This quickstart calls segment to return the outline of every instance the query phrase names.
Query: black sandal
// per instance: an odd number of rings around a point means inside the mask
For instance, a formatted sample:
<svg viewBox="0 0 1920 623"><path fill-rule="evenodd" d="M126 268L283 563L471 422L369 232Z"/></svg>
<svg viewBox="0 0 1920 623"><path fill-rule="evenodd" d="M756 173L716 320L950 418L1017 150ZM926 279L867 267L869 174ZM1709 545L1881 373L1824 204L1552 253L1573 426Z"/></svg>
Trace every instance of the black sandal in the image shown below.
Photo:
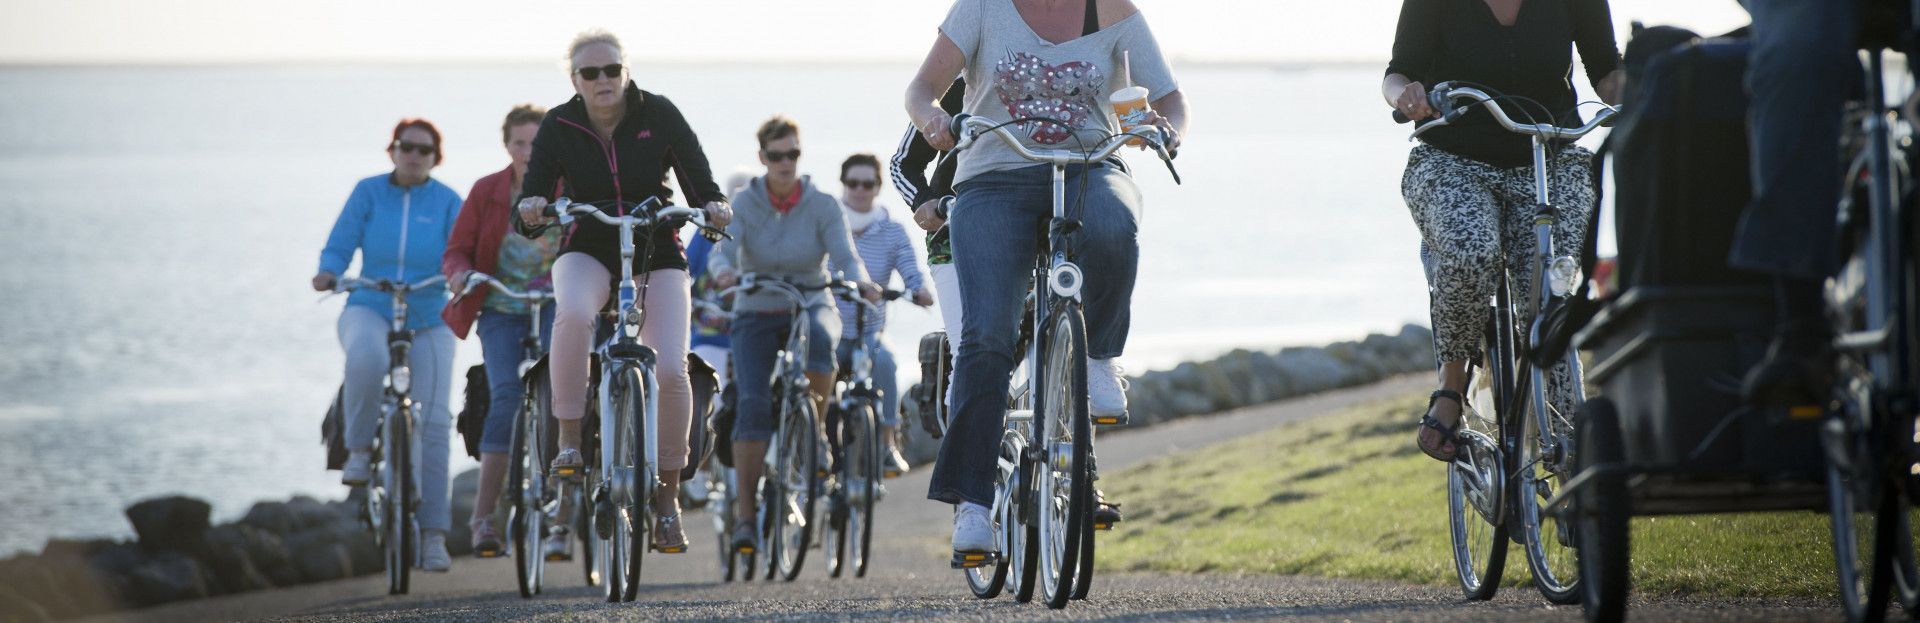
<svg viewBox="0 0 1920 623"><path fill-rule="evenodd" d="M1465 400L1459 392L1445 389L1439 389L1430 394L1429 403L1421 415L1420 424L1421 428L1430 428L1442 434L1441 445L1456 442L1457 434L1465 415ZM1461 417L1451 426L1447 426L1431 415L1431 411L1435 403L1442 398L1453 400L1461 406ZM1443 462L1451 462L1458 454L1457 443L1453 453L1439 454L1439 447L1430 447L1421 443L1417 436L1416 445L1422 452L1430 457Z"/></svg>

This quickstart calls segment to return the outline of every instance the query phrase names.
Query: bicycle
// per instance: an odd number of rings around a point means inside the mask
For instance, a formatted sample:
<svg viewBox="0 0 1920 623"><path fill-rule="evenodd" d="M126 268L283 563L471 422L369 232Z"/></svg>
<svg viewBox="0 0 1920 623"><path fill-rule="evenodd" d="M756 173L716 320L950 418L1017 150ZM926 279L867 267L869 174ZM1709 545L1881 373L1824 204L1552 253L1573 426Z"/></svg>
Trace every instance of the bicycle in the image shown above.
<svg viewBox="0 0 1920 623"><path fill-rule="evenodd" d="M854 577L865 577L871 543L873 507L882 494L881 447L878 431L881 396L872 376L872 355L869 343L864 337L855 337L848 367L840 371L826 423L830 443L836 457L837 474L829 481L827 492L830 506L827 529L823 531L823 546L827 556L829 577L839 578L845 567L851 564ZM836 297L856 305L854 336L864 336L869 312L876 312L880 307L859 296L858 288L847 282L831 284L830 289ZM905 293L895 290L882 290L881 299L889 301L900 299Z"/></svg>
<svg viewBox="0 0 1920 623"><path fill-rule="evenodd" d="M1045 226L1046 247L1034 255L1030 318L1033 336L1025 352L1026 380L1018 392L1031 406L1029 420L1010 413L1005 424L1020 437L1002 437L1018 447L1003 447L1002 458L1012 460L1012 469L1001 468L996 475L996 498L992 511L1000 552L955 552L951 565L965 570L969 587L977 596L990 597L1012 567L1020 568L1019 583L1026 592L1024 576L1036 575L1044 602L1052 609L1063 608L1071 598L1084 598L1090 589L1094 561L1093 482L1097 475L1093 451L1093 422L1087 407L1087 338L1081 306L1082 269L1077 263L1072 236L1081 223L1067 211L1065 184L1068 166L1101 164L1135 138L1156 152L1178 184L1179 177L1157 127L1144 126L1105 138L1088 149L1029 150L1007 127L1024 123L1063 123L1048 118L1021 118L1003 124L964 114L953 117L950 129L958 139L953 154L969 149L981 134L995 134L1016 153L1031 161L1052 165L1052 217Z"/></svg>
<svg viewBox="0 0 1920 623"><path fill-rule="evenodd" d="M1843 136L1847 157L1842 195L1838 200L1841 269L1826 284L1827 317L1833 321L1836 362L1832 401L1824 413L1820 434L1827 455L1828 511L1843 609L1849 621L1879 621L1894 593L1910 614L1920 607L1920 570L1916 570L1910 512L1916 500L1915 416L1920 415L1920 381L1914 377L1920 369L1920 320L1914 317L1920 306L1920 270L1911 254L1917 244L1906 149L1912 128L1895 123L1903 117L1887 105L1884 58L1888 42L1868 43L1865 64L1865 100L1853 101L1847 117L1856 130Z"/></svg>
<svg viewBox="0 0 1920 623"><path fill-rule="evenodd" d="M639 291L645 287L633 274L636 229L694 223L710 239L725 234L706 225L702 210L670 205L652 196L628 209L619 205L617 215L609 215L593 203L576 203L562 196L546 208L546 215L566 226L576 217L590 217L618 229L621 256L617 295L612 315L612 336L597 347L598 377L591 391L597 398L599 454L598 474L585 474L585 481L591 484L592 526L596 536L598 574L604 583L608 602L630 602L636 598L644 551L653 550L676 554L685 549L657 550L648 538L654 495L660 485L658 464L658 412L655 350L638 342L639 329L646 319Z"/></svg>
<svg viewBox="0 0 1920 623"><path fill-rule="evenodd" d="M363 518L373 533L376 544L382 548L389 595L405 594L409 591L410 569L419 563L420 528L415 513L420 503L416 471L412 461L414 450L414 403L411 397L411 375L410 360L413 332L407 328L408 306L406 295L441 284L445 277L437 275L411 284L381 279L349 278L340 280L333 289L334 294L367 289L388 294L392 299L392 319L388 342L390 364L377 425L379 431L372 449L372 477L365 485Z"/></svg>
<svg viewBox="0 0 1920 623"><path fill-rule="evenodd" d="M482 287L490 287L499 295L526 302L530 307L528 333L521 339L522 359L517 369L523 385L523 400L512 429L506 494L509 516L509 540L515 553L518 588L523 599L542 592L545 563L566 560L567 556L544 553L543 539L553 536L567 536L574 509L580 508L580 489L576 480L548 477L548 464L553 435L547 423L551 417L551 389L540 342L541 320L545 306L555 299L551 290L516 291L486 273L473 272L456 298L463 297ZM591 586L596 578L589 575L587 580ZM584 544L586 533L579 531Z"/></svg>
<svg viewBox="0 0 1920 623"><path fill-rule="evenodd" d="M1533 274L1513 275L1503 266L1496 277L1494 309L1487 328L1480 371L1469 370L1474 397L1464 402L1457 446L1460 450L1448 470L1449 521L1456 571L1467 599L1489 600L1497 590L1510 538L1523 545L1536 588L1553 604L1571 604L1580 602L1579 561L1570 525L1546 506L1573 474L1574 413L1563 413L1546 397L1552 366L1539 365L1526 355L1542 340L1547 321L1584 280L1576 257L1557 255L1551 230L1557 213L1549 195L1547 160L1549 148L1578 139L1610 123L1620 110L1607 105L1583 126L1571 128L1530 120L1518 124L1495 102L1513 98L1467 83L1441 82L1428 93L1429 102L1440 118L1417 127L1410 140L1483 107L1506 130L1530 137L1535 194ZM1510 289L1517 278L1533 285L1535 316L1521 319ZM1573 380L1573 407L1586 401L1578 352L1568 350L1561 359ZM1469 405L1492 404L1491 418ZM1396 109L1391 116L1397 124L1411 121ZM1517 539L1508 533L1517 526Z"/></svg>
<svg viewBox="0 0 1920 623"><path fill-rule="evenodd" d="M725 465L716 457L704 472L706 492L705 508L709 508L717 537L716 553L719 557L718 564L723 582L733 582L739 570L740 560L732 549L731 536L736 520L734 506L738 493L733 486L735 475L734 469ZM734 314L711 300L696 299L691 303L697 310L731 320ZM753 569L749 559L746 569L737 575L743 580L749 580ZM732 373L729 365L722 373L731 379ZM726 444L730 439L723 438L716 441L720 444Z"/></svg>
<svg viewBox="0 0 1920 623"><path fill-rule="evenodd" d="M786 582L798 577L811 542L821 482L827 475L819 464L823 441L820 436L822 430L806 377L805 362L808 351L809 331L805 290L816 290L827 286L805 287L747 272L738 284L721 292L723 296L770 291L785 297L794 305L785 345L776 355L773 371L771 393L776 410L774 422L776 439L768 445L762 478L754 485L759 491L755 519L762 547L729 547L745 568L745 578L752 578L757 563L763 563L767 580L778 574Z"/></svg>

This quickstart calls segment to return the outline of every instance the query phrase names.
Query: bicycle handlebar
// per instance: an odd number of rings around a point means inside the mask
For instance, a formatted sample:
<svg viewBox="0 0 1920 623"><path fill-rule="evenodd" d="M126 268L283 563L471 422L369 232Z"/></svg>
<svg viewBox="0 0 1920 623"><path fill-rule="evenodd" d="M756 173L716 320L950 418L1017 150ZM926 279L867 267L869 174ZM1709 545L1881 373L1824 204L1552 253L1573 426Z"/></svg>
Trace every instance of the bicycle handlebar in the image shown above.
<svg viewBox="0 0 1920 623"><path fill-rule="evenodd" d="M1429 105L1441 114L1438 119L1418 127L1410 138L1417 137L1433 128L1447 125L1468 113L1477 105L1489 111L1500 125L1512 132L1548 140L1575 140L1601 127L1610 126L1620 109L1607 105L1589 122L1577 128L1565 128L1546 123L1524 124L1515 122L1492 100L1496 98L1479 89L1452 85L1451 81L1436 84L1428 94ZM1396 108L1392 113L1393 121L1404 124L1412 120ZM1466 106L1454 106L1454 100L1470 100Z"/></svg>
<svg viewBox="0 0 1920 623"><path fill-rule="evenodd" d="M847 279L828 283L828 289L839 299L855 303L870 311L880 312L879 305L866 299L860 295L858 285L854 282ZM902 291L882 288L880 293L882 301L894 301L904 297L906 293Z"/></svg>
<svg viewBox="0 0 1920 623"><path fill-rule="evenodd" d="M1172 162L1176 154L1168 151L1164 144L1165 138L1157 126L1141 125L1122 133L1113 135L1104 140L1104 144L1091 151L1082 152L1065 149L1034 151L1021 142L1007 127L1018 122L1002 123L964 113L952 117L949 128L957 141L953 149L956 153L970 148L981 133L990 132L996 135L1018 155L1031 161L1057 165L1092 164L1104 161L1130 142L1127 138L1141 140L1153 150L1167 167L1177 184L1181 182Z"/></svg>
<svg viewBox="0 0 1920 623"><path fill-rule="evenodd" d="M464 286L457 294L456 298L465 297L482 284L490 286L497 292L508 297L525 301L549 301L554 299L554 293L547 290L538 290L516 291L502 283L496 278L483 272L473 271Z"/></svg>
<svg viewBox="0 0 1920 623"><path fill-rule="evenodd" d="M634 206L631 213L621 216L608 215L593 203L575 202L566 197L560 197L546 207L543 213L549 218L558 219L561 224L569 224L574 216L589 216L605 224L612 226L634 228L648 226L661 222L680 220L695 224L705 236L714 241L724 238L731 238L725 231L707 224L704 210L696 208L677 206L660 201L657 197L650 197Z"/></svg>
<svg viewBox="0 0 1920 623"><path fill-rule="evenodd" d="M356 290L369 289L396 295L403 295L434 286L445 281L445 277L441 275L436 275L411 284L382 279L369 279L357 277L343 278L337 281L332 292L337 293L344 293Z"/></svg>

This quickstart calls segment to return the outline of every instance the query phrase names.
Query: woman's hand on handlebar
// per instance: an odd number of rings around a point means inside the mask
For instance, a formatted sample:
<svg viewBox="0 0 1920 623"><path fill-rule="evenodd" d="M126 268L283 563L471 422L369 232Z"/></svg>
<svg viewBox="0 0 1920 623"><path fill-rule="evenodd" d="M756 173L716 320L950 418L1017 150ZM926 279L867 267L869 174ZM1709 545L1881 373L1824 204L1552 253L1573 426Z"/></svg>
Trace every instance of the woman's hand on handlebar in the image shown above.
<svg viewBox="0 0 1920 623"><path fill-rule="evenodd" d="M548 200L543 197L534 196L523 198L519 203L517 208L522 222L530 226L538 226L546 224L549 220L545 212L549 204Z"/></svg>
<svg viewBox="0 0 1920 623"><path fill-rule="evenodd" d="M1416 121L1430 118L1436 116L1429 102L1428 93L1424 85L1416 81L1409 81L1401 91L1394 103L1395 109L1410 119Z"/></svg>
<svg viewBox="0 0 1920 623"><path fill-rule="evenodd" d="M738 275L730 270L723 270L713 273L711 276L714 288L723 290L732 287L738 283Z"/></svg>
<svg viewBox="0 0 1920 623"><path fill-rule="evenodd" d="M1148 111L1145 122L1159 129L1163 138L1162 146L1168 154L1177 153L1182 138L1170 120L1155 111ZM1139 148L1148 149L1148 145L1142 142Z"/></svg>
<svg viewBox="0 0 1920 623"><path fill-rule="evenodd" d="M471 270L463 270L455 273L447 279L446 284L448 289L456 298L463 297L466 293L467 286L468 282L475 271Z"/></svg>
<svg viewBox="0 0 1920 623"><path fill-rule="evenodd" d="M883 301L882 292L882 288L874 283L866 281L858 281L856 283L860 296L871 303L878 304Z"/></svg>
<svg viewBox="0 0 1920 623"><path fill-rule="evenodd" d="M707 226L716 229L724 229L730 222L733 214L729 203L721 201L709 201L703 207Z"/></svg>
<svg viewBox="0 0 1920 623"><path fill-rule="evenodd" d="M933 305L935 301L933 295L927 290L923 288L913 292L912 297L912 302L916 305L922 307L929 307Z"/></svg>
<svg viewBox="0 0 1920 623"><path fill-rule="evenodd" d="M950 129L952 117L943 110L935 108L932 112L914 122L925 140L936 150L944 152L953 149L957 139L953 135Z"/></svg>

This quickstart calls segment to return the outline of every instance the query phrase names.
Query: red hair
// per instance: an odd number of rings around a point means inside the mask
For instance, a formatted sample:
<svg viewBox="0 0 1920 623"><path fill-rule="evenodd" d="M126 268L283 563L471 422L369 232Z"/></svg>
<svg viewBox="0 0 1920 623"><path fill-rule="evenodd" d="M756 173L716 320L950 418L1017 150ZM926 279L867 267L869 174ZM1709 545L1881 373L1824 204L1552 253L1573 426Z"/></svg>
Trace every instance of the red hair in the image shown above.
<svg viewBox="0 0 1920 623"><path fill-rule="evenodd" d="M412 128L419 128L433 136L435 165L443 163L442 142L442 135L435 125L430 121L420 118L404 118L397 123L392 132L392 137L386 147L389 151L396 148L396 144L405 130Z"/></svg>

